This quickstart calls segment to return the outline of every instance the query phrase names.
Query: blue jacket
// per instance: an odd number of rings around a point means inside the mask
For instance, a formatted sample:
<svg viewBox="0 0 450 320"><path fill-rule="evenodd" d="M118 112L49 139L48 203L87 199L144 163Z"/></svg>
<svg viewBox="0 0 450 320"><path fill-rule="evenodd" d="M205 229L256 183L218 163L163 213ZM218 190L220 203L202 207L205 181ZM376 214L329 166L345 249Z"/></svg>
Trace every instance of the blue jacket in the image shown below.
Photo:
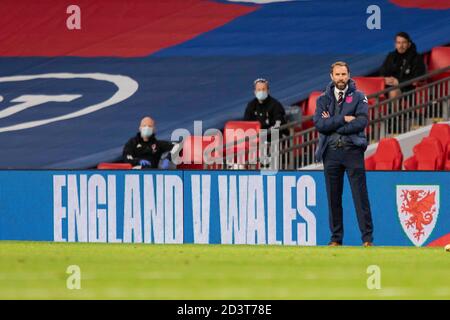
<svg viewBox="0 0 450 320"><path fill-rule="evenodd" d="M367 147L367 139L364 131L368 123L368 108L367 99L363 92L357 90L354 82L351 78L348 83L348 89L345 95L341 113L335 113L336 104L337 104L334 94L334 83L332 82L328 85L325 91L317 100L317 104L315 113L313 119L316 128L319 133L319 142L315 153L316 161L322 161L323 154L327 146L330 135L335 132L348 137L354 145L363 147L364 151ZM343 116L351 115L356 117L353 121L346 123ZM322 118L322 111L327 111L331 114L329 118Z"/></svg>

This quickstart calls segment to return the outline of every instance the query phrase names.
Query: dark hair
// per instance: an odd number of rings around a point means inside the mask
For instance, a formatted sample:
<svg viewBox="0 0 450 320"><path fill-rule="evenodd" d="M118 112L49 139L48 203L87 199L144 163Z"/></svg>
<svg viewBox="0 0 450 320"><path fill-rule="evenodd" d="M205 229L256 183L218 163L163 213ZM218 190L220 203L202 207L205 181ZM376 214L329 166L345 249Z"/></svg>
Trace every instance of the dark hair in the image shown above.
<svg viewBox="0 0 450 320"><path fill-rule="evenodd" d="M343 66L347 68L347 72L350 73L350 71L349 67L347 63L342 61L338 61L334 63L331 66L330 70L330 74L334 73L333 72L334 67L337 66Z"/></svg>
<svg viewBox="0 0 450 320"><path fill-rule="evenodd" d="M411 39L408 33L404 32L398 32L395 37L396 40L397 37L401 37L405 39L409 42L411 42Z"/></svg>

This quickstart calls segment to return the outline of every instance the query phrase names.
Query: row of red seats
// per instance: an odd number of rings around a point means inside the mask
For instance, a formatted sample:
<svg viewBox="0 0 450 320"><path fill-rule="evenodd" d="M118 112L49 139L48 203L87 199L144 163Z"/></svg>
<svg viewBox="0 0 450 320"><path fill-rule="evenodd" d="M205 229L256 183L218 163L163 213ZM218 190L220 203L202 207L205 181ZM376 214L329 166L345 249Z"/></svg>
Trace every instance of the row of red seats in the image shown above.
<svg viewBox="0 0 450 320"><path fill-rule="evenodd" d="M450 65L450 47L436 47L431 50L431 53L424 58L428 67L429 72L444 68ZM363 91L368 96L384 90L386 89L385 83L383 77L351 77L355 81L357 89ZM304 116L310 116L314 115L316 107L316 99L323 93L319 91L312 91L307 99L300 104ZM434 81L450 76L450 72L445 72L430 78ZM300 130L304 130L313 126L312 120L304 123ZM377 99L373 98L368 101L369 105L374 105ZM420 101L424 104L423 97L421 97ZM383 99L385 98L382 94L379 98Z"/></svg>
<svg viewBox="0 0 450 320"><path fill-rule="evenodd" d="M205 151L214 159L223 157L223 155L234 155L234 159L229 159L235 163L245 163L251 160L255 160L256 154L250 154L251 144L256 145L258 142L257 136L260 131L262 125L257 121L228 121L225 125L224 129L223 142L221 136L187 136L183 141L183 147L181 157L182 163L176 166L179 169L205 169ZM112 170L131 169L132 165L125 163L101 163L96 167L99 169L105 169ZM219 165L212 164L207 166L210 169L218 169ZM216 150L222 145L223 147L222 153ZM232 132L232 135L227 135L227 132ZM245 139L247 133L248 140Z"/></svg>
<svg viewBox="0 0 450 320"><path fill-rule="evenodd" d="M403 155L398 141L394 138L386 138L381 140L377 148L376 152L365 160L365 165L367 170L402 170L402 163L406 170L450 170L450 126L447 124L433 124L429 137L425 138L413 148L414 155L403 162ZM188 136L183 142L182 164L178 165L178 169L195 169L200 170L205 168L205 164L204 153L207 148L216 147L222 142L219 136ZM226 124L225 129L240 128L244 130L250 129L254 129L256 133L259 132L260 127L258 122L231 121ZM98 169L118 170L131 169L132 165L125 163L99 163ZM240 152L250 149L248 141L236 144L231 148L225 148L222 154L228 154L232 151L236 155ZM211 154L213 158L222 157L222 155L216 152ZM209 165L208 169L218 169L219 165ZM249 156L248 152L244 152L245 161L249 160ZM236 136L232 138L235 142L243 137ZM225 134L225 145L231 141L227 141ZM237 163L237 156L235 160Z"/></svg>
<svg viewBox="0 0 450 320"><path fill-rule="evenodd" d="M396 138L386 138L381 140L378 145L376 152L365 160L365 166L367 170L401 170L403 165L406 170L450 170L450 125L442 123L432 125L429 136L422 139L413 149L414 155L403 162L403 154ZM217 152L217 146L220 146L222 142L220 136L189 136L184 139L183 143L182 164L178 165L179 169L205 169L205 150L215 148L215 152L207 152L214 158L220 157L224 154L229 154L232 152L236 155L240 152L244 151L245 162L249 160L249 155L246 151L250 150L249 141L237 143L231 148L226 145L243 138L243 136L232 136L233 140L229 141L225 133L223 153L221 154ZM225 132L230 129L243 129L242 133L246 130L253 129L256 134L260 131L260 127L259 122L230 121L225 124ZM132 165L125 163L102 163L98 165L98 169L131 169ZM211 165L207 168L214 169L219 168L219 165ZM237 156L234 160L237 162Z"/></svg>
<svg viewBox="0 0 450 320"><path fill-rule="evenodd" d="M257 147L258 141L258 135L261 129L261 124L257 121L228 121L225 125L223 138L220 136L188 136L183 141L183 150L181 155L182 163L176 167L182 169L205 169L205 152L211 159L220 159L219 164L224 157L232 155L233 157L227 160L232 163L240 164L247 163L250 161L257 162L256 153L250 153L251 147ZM208 164L207 169L216 169L222 167L218 164ZM221 151L221 145L223 148Z"/></svg>
<svg viewBox="0 0 450 320"><path fill-rule="evenodd" d="M414 146L413 151L413 155L403 162L403 155L398 141L394 138L386 138L381 140L378 145L376 152L365 160L365 166L367 170L401 170L403 165L406 170L450 170L450 125L443 123L432 125L429 136L422 139L421 142Z"/></svg>

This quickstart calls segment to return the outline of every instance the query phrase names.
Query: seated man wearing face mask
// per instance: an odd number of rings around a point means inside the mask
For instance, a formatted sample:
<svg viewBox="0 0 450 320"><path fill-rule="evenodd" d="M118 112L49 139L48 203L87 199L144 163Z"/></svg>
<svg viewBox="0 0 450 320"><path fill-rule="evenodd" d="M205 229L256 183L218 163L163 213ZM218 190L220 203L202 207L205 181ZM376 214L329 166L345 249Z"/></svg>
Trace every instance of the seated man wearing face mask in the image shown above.
<svg viewBox="0 0 450 320"><path fill-rule="evenodd" d="M134 166L140 166L143 168L157 168L163 154L175 149L175 144L165 141L157 140L155 136L155 123L153 119L149 117L144 117L141 121L138 134L127 142L123 150L123 161L131 164ZM161 168L165 168L164 164Z"/></svg>
<svg viewBox="0 0 450 320"><path fill-rule="evenodd" d="M249 102L245 111L244 120L247 121L259 121L262 129L276 128L286 123L285 116L285 110L279 101L269 95L269 82L265 79L259 78L254 81L254 90L255 98ZM282 134L287 134L283 130Z"/></svg>

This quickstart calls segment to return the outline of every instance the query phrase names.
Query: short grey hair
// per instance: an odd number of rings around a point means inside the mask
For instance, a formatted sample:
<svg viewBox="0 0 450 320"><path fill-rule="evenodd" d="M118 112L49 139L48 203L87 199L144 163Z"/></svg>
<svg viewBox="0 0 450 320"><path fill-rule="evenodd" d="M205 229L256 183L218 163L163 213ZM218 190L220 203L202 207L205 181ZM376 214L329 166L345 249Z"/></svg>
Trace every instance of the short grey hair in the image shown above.
<svg viewBox="0 0 450 320"><path fill-rule="evenodd" d="M254 86L255 88L257 83L262 83L266 84L269 89L269 81L267 79L261 78L256 78L258 79L254 80Z"/></svg>

